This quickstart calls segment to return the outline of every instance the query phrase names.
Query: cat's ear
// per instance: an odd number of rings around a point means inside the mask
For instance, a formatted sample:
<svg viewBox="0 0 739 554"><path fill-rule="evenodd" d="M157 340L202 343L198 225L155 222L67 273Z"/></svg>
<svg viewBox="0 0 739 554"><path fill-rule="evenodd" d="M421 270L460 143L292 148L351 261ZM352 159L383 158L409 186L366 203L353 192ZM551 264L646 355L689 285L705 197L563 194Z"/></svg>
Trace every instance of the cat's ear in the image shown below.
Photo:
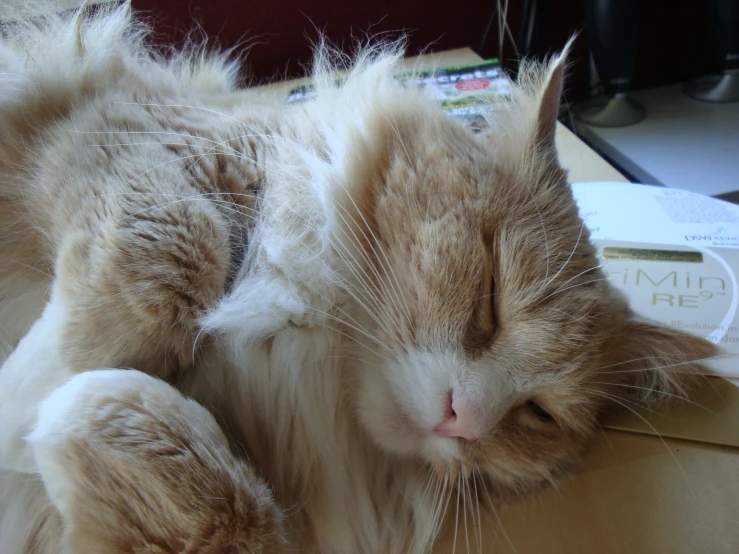
<svg viewBox="0 0 739 554"><path fill-rule="evenodd" d="M700 363L720 354L718 347L705 339L633 317L627 322L621 339L613 342L613 349L608 357L616 362L603 369L605 380L616 384L619 396L626 396L641 401L647 402L675 395L683 395L693 376L705 373Z"/></svg>
<svg viewBox="0 0 739 554"><path fill-rule="evenodd" d="M536 147L543 151L554 152L556 126L564 84L567 60L568 54L574 40L574 36L567 43L561 53L552 59L546 66L538 95L538 105L534 139Z"/></svg>

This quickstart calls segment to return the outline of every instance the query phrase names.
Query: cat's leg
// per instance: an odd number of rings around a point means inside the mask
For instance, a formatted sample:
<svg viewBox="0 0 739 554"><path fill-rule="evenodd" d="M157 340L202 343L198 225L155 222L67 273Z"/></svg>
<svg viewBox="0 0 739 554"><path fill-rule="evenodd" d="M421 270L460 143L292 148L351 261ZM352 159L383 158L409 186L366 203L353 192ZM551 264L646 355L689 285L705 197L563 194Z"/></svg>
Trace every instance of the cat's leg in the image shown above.
<svg viewBox="0 0 739 554"><path fill-rule="evenodd" d="M97 219L89 224L96 232L81 229L67 234L56 265L57 286L69 305L70 316L63 333L66 362L79 368L132 367L168 380L181 369L192 366L198 348L208 339L199 334L198 320L221 298L230 266L231 255L227 221L208 200L196 196L195 191L169 191L165 182L158 189L126 193L96 197L90 211L98 214Z"/></svg>
<svg viewBox="0 0 739 554"><path fill-rule="evenodd" d="M38 407L41 401L66 380L74 374L63 362L60 347L61 334L67 317L68 311L59 295L54 293L45 307L41 316L21 340L15 349L0 367L0 470L33 473L37 471L32 451L24 439L36 423Z"/></svg>
<svg viewBox="0 0 739 554"><path fill-rule="evenodd" d="M182 366L192 365L198 333L197 319L218 300L225 282L229 256L226 227L213 207L202 201L179 202L154 210L162 197L153 193L132 196L137 200L121 214L110 206L111 198L124 202L119 195L102 196L85 213L85 217L95 219L65 232L59 242L53 291L44 312L0 368L0 468L34 472L35 468L22 439L34 423L38 403L66 379L81 371L98 367L134 367L168 380Z"/></svg>
<svg viewBox="0 0 739 554"><path fill-rule="evenodd" d="M209 412L162 381L134 370L96 370L79 374L54 391L40 406L37 427L28 437L50 498L66 522L64 542L69 552L90 554L128 552L157 553L278 552L286 550L281 513L274 502L270 491L248 465L233 455L223 433Z"/></svg>

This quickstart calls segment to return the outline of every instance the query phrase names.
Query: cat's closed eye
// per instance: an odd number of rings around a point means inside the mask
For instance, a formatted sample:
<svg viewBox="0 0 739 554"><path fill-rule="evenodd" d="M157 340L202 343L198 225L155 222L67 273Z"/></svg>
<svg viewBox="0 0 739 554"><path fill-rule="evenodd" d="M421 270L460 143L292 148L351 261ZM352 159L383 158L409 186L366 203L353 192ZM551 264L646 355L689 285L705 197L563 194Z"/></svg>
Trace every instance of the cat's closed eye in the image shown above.
<svg viewBox="0 0 739 554"><path fill-rule="evenodd" d="M489 298L490 302L490 309L492 324L494 330L499 327L499 322L497 310L496 293L496 287L495 278L491 276L490 283L490 294Z"/></svg>
<svg viewBox="0 0 739 554"><path fill-rule="evenodd" d="M529 409L536 417L542 421L547 422L553 422L554 420L553 416L545 409L538 403L534 400L528 400L527 405Z"/></svg>

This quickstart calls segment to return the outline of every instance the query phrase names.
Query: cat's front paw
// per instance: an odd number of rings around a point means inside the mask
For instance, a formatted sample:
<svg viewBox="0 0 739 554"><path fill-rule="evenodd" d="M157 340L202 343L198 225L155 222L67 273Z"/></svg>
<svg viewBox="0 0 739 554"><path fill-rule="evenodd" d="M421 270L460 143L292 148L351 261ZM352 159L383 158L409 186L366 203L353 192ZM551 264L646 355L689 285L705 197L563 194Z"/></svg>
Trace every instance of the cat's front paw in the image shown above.
<svg viewBox="0 0 739 554"><path fill-rule="evenodd" d="M97 233L82 232L70 233L60 246L56 267L57 283L71 312L62 336L65 363L78 370L100 367L132 367L166 379L179 369L192 367L198 347L208 339L201 335L198 322L217 302L223 293L228 273L231 269L228 225L215 207L201 198L161 203L162 195L143 193L133 205L128 204L114 221L105 221L104 231Z"/></svg>
<svg viewBox="0 0 739 554"><path fill-rule="evenodd" d="M37 427L27 438L32 447L48 493L65 520L65 542L69 552L193 552L237 552L241 553L278 552L286 550L282 514L274 502L271 492L250 467L233 455L224 435L209 412L162 381L134 370L98 370L79 374L54 391L40 406Z"/></svg>

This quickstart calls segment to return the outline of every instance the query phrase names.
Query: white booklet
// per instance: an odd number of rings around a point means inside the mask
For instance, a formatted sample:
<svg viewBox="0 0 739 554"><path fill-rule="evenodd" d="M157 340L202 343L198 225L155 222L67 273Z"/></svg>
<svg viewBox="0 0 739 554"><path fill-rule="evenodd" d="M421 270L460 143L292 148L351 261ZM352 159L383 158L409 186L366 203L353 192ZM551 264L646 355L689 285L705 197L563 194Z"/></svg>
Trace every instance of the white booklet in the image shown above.
<svg viewBox="0 0 739 554"><path fill-rule="evenodd" d="M712 360L706 364L709 369L739 385L739 319L736 314L739 298L739 206L690 192L655 186L603 182L573 184L572 188L582 216L601 257L604 270L613 283L627 295L635 311L651 319L706 338L723 348L726 352L737 355Z"/></svg>

